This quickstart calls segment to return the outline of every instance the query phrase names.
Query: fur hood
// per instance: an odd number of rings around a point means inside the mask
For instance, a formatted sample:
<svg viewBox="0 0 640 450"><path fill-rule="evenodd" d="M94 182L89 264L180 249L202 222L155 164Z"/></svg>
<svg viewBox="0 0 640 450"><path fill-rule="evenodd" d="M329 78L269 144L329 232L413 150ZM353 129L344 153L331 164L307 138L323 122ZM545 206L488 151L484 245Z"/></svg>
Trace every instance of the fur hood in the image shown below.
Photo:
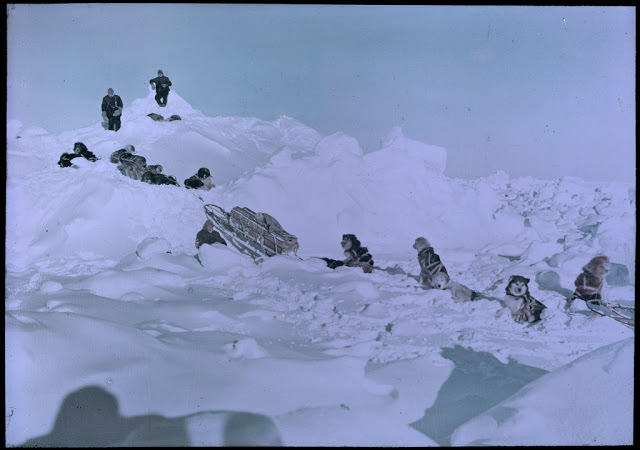
<svg viewBox="0 0 640 450"><path fill-rule="evenodd" d="M601 255L603 256L597 256L591 259L588 264L583 267L581 270L588 273L594 275L596 267L603 266L610 267L610 261L607 256Z"/></svg>

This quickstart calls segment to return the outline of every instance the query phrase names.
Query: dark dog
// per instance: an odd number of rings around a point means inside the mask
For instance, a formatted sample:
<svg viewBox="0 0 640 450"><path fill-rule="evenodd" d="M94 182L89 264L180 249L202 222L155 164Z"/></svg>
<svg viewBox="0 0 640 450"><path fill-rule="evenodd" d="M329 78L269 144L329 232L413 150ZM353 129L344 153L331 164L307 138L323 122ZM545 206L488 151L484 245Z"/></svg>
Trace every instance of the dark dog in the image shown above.
<svg viewBox="0 0 640 450"><path fill-rule="evenodd" d="M110 162L115 164L119 164L122 156L123 155L127 153L134 153L136 148L132 145L128 144L123 148L115 151L110 155Z"/></svg>
<svg viewBox="0 0 640 450"><path fill-rule="evenodd" d="M151 113L146 115L155 121L163 121L165 120L163 116L159 114L155 113Z"/></svg>
<svg viewBox="0 0 640 450"><path fill-rule="evenodd" d="M175 178L175 177L166 175L161 173L155 173L151 171L146 171L142 176L141 181L151 184L158 185L170 185L179 186L179 184Z"/></svg>
<svg viewBox="0 0 640 450"><path fill-rule="evenodd" d="M364 273L371 273L373 270L374 262L372 257L367 248L362 246L360 242L354 234L343 234L341 243L346 259L344 260L336 260L329 258L321 258L326 262L328 267L334 269L341 266L357 267L361 267Z"/></svg>
<svg viewBox="0 0 640 450"><path fill-rule="evenodd" d="M169 118L165 119L162 115L155 113L151 113L146 115L155 121L170 121L181 120L180 116L176 114L171 115Z"/></svg>
<svg viewBox="0 0 640 450"><path fill-rule="evenodd" d="M126 153L120 156L120 164L118 167L121 173L133 179L137 180L141 180L143 174L147 171L146 166L146 160L143 156Z"/></svg>
<svg viewBox="0 0 640 450"><path fill-rule="evenodd" d="M85 158L86 159L92 162L94 162L98 159L95 154L88 150L87 146L84 143L80 142L76 142L74 145L74 153Z"/></svg>
<svg viewBox="0 0 640 450"><path fill-rule="evenodd" d="M98 159L95 154L88 150L87 146L81 142L74 143L73 153L63 153L58 161L58 165L63 168L72 166L71 160L78 157L83 157L89 161L94 162Z"/></svg>

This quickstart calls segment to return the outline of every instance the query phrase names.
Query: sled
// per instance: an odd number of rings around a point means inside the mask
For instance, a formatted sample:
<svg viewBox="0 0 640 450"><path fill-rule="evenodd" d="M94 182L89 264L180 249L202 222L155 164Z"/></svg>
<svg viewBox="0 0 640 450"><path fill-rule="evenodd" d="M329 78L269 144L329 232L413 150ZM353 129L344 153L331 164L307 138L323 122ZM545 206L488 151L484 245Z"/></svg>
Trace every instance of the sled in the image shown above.
<svg viewBox="0 0 640 450"><path fill-rule="evenodd" d="M609 304L601 301L600 304L595 303L592 301L585 301L586 304L589 309L599 315L609 317L632 328L635 328L635 308L616 304Z"/></svg>
<svg viewBox="0 0 640 450"><path fill-rule="evenodd" d="M285 231L275 218L265 213L257 213L246 207L233 207L229 213L217 205L208 204L204 205L205 214L212 220L214 227L224 238L227 242L241 252L255 259L265 256L269 257L279 254L288 254L292 252L296 254L299 245L297 237Z"/></svg>

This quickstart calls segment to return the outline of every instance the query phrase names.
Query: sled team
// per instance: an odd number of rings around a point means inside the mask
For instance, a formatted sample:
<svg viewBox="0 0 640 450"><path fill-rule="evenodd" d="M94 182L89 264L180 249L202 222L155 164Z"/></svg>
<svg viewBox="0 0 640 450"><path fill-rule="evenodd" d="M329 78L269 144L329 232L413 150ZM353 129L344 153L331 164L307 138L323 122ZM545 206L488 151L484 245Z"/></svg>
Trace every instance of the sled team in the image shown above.
<svg viewBox="0 0 640 450"><path fill-rule="evenodd" d="M134 145L128 144L110 154L110 163L116 164L120 173L132 179L155 185L167 185L180 186L175 177L162 173L164 167L159 164L148 165L145 157L136 153ZM192 176L184 180L185 189L196 189L209 190L216 186L212 180L210 171L207 167L202 167ZM94 163L98 159L95 154L88 150L87 146L81 142L76 142L73 149L73 153L63 153L60 157L58 164L61 168L70 167L74 166L71 161L75 158L82 157Z"/></svg>
<svg viewBox="0 0 640 450"><path fill-rule="evenodd" d="M454 302L467 302L480 298L481 294L451 279L445 266L429 241L424 237L417 237L412 247L417 251L417 257L420 270L419 281L424 288L448 290ZM162 173L163 168L161 164L147 165L146 157L136 154L134 145L127 144L124 148L114 151L110 156L110 162L117 165L117 169L124 175L133 179L151 184L180 186L175 177ZM519 275L514 275L509 278L505 291L504 304L509 310L514 321L521 323L531 323L539 321L546 306L531 295L528 287L529 279ZM610 262L607 256L596 256L585 265L575 281L575 289L571 297L566 300L569 306L576 298L597 305L601 303L605 276L610 271ZM354 234L343 234L341 244L345 259L320 258L332 269L343 266L350 267L360 267L364 273L371 273L374 269L374 260L369 251ZM196 249L205 244L228 243L214 228L213 222L207 219L202 228L197 234L195 242ZM72 153L63 153L58 162L59 167L71 167L73 158L83 157L93 163L99 159L81 142L75 142ZM184 180L185 188L210 190L215 187L208 168L202 167L192 176Z"/></svg>
<svg viewBox="0 0 640 450"><path fill-rule="evenodd" d="M420 273L418 279L421 285L428 289L448 290L454 302L466 302L479 299L482 295L458 282L452 280L439 256L425 237L417 237L412 247L416 250ZM135 153L135 147L129 144L110 154L110 162L117 165L117 169L124 175L133 179L151 184L180 186L175 177L162 173L163 168L161 164L147 165L146 158ZM528 287L529 279L519 275L512 275L509 279L505 290L504 303L516 323L531 323L539 321L546 306L531 295ZM576 298L597 305L601 303L605 276L610 271L610 262L608 256L596 256L585 265L575 281L575 289L571 297L566 300L569 306ZM341 244L345 259L320 258L332 269L343 266L350 267L360 267L364 273L371 273L374 269L374 258L354 234L343 234ZM109 130L118 131L121 125L120 119L123 106L121 98L109 87L107 96L103 97L102 106L103 118ZM208 218L195 238L195 247L199 249L204 244L228 244L214 227L214 223ZM82 142L75 142L72 153L63 153L57 164L62 168L75 166L71 162L74 158L83 157L93 163L99 159ZM184 180L185 189L196 189L209 190L215 187L208 168L202 167L192 176ZM162 107L166 106L171 81L163 74L162 70L158 70L157 77L148 81L156 91L155 101ZM166 119L161 115L152 112L146 116L155 121L168 121L181 120L181 116L173 115Z"/></svg>
<svg viewBox="0 0 640 450"><path fill-rule="evenodd" d="M439 256L425 237L417 237L412 247L418 251L417 258L420 269L419 282L427 289L449 290L453 302L467 302L482 298L481 294L451 279ZM509 310L514 321L518 323L533 323L541 320L541 313L547 307L531 295L528 285L530 279L519 275L511 275L508 281L503 300L504 304ZM599 304L605 276L611 270L608 256L597 256L582 268L582 272L575 280L575 290L572 296L566 300L568 304L577 299ZM374 271L374 258L354 234L343 234L341 244L346 259L341 260L325 257L321 258L331 270L343 266L361 268L365 274ZM227 243L214 228L213 222L208 218L197 235L195 244L198 249L204 244Z"/></svg>

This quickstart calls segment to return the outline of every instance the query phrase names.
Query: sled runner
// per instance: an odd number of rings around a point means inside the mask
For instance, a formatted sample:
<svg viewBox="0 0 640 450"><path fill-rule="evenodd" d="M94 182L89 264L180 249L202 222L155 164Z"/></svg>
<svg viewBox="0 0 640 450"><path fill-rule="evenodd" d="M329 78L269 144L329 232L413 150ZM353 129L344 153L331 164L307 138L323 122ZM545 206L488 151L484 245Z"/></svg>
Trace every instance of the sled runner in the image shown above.
<svg viewBox="0 0 640 450"><path fill-rule="evenodd" d="M599 304L592 301L586 301L585 303L590 310L602 316L607 316L632 328L635 328L635 308L632 307L614 304L608 304L601 301Z"/></svg>
<svg viewBox="0 0 640 450"><path fill-rule="evenodd" d="M241 252L250 256L254 259L265 256L273 256L277 254L287 254L291 252L296 253L299 246L297 237L285 231L275 218L265 213L257 213L246 207L234 207L228 213L221 207L207 203L204 207L205 213L214 223L214 227L224 238L227 242Z"/></svg>

